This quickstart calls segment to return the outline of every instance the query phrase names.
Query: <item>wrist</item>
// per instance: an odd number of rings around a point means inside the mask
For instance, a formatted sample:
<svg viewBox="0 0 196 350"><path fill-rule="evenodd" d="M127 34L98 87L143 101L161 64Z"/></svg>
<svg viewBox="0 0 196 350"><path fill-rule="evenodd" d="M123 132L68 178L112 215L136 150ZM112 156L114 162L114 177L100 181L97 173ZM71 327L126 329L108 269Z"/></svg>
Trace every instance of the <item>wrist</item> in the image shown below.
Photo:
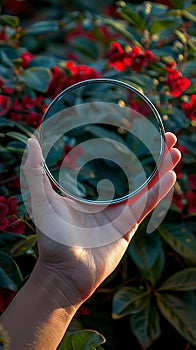
<svg viewBox="0 0 196 350"><path fill-rule="evenodd" d="M32 282L37 285L38 288L43 290L43 293L46 293L50 301L55 304L60 308L65 310L67 312L69 309L69 313L74 314L80 306L84 301L81 295L70 279L62 273L58 271L56 267L45 265L39 258L30 278L30 283Z"/></svg>

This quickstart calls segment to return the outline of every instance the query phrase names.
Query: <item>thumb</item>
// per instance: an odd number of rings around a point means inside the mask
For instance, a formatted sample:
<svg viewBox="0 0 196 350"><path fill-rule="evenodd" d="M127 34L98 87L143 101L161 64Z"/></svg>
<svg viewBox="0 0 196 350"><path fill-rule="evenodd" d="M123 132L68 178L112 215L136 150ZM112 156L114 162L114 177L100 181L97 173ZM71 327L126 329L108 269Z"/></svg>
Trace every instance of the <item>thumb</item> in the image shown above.
<svg viewBox="0 0 196 350"><path fill-rule="evenodd" d="M54 195L54 191L52 187L48 177L45 172L43 165L44 161L41 148L37 140L33 138L29 138L27 145L28 155L26 161L24 165L24 172L31 197L31 201L35 204L45 201L50 196Z"/></svg>

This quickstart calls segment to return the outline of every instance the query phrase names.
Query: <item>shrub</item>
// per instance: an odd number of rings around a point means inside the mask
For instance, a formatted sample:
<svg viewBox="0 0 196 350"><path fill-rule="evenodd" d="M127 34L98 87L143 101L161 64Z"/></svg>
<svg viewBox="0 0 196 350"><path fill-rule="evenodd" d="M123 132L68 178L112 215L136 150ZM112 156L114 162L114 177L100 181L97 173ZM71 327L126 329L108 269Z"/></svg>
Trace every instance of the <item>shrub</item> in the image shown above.
<svg viewBox="0 0 196 350"><path fill-rule="evenodd" d="M5 1L0 20L0 118L1 136L0 171L0 263L0 286L1 292L0 309L2 313L30 274L37 258L37 248L34 224L27 215L21 195L19 174L22 155L28 138L39 125L43 114L52 99L61 91L76 82L97 77L109 77L129 83L148 96L160 113L166 130L174 132L178 138L177 146L182 153L182 159L175 169L177 176L172 203L166 216L154 232L146 233L149 218L142 224L132 241L122 261L112 275L101 285L93 296L80 310L73 322L73 328L95 328L106 337L105 349L131 348L138 349L160 349L169 344L179 350L192 349L196 344L195 320L196 240L195 236L196 228L195 220L196 210L196 155L195 151L196 133L196 81L195 36L196 6L193 1L171 0L167 5L150 2L118 2L115 6L108 2L102 12L96 4L89 6L83 1L64 6L63 2L42 1L40 11L30 2ZM92 344L89 349L100 345L103 340L96 332L97 345Z"/></svg>

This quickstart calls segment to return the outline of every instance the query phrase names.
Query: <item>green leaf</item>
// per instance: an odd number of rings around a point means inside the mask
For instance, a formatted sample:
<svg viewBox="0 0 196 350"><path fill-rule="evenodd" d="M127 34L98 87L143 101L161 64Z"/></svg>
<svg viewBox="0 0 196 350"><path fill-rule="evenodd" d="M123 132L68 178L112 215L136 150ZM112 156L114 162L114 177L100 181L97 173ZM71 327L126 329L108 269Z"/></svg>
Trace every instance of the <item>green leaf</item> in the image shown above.
<svg viewBox="0 0 196 350"><path fill-rule="evenodd" d="M174 32L183 44L187 43L187 37L184 33L179 30L175 30Z"/></svg>
<svg viewBox="0 0 196 350"><path fill-rule="evenodd" d="M186 2L182 0L170 0L171 5L172 4L174 8L178 9L182 9L184 7L183 4L184 6Z"/></svg>
<svg viewBox="0 0 196 350"><path fill-rule="evenodd" d="M33 235L26 236L24 239L17 242L13 245L11 251L10 249L10 253L12 257L16 257L21 255L25 253L34 246L37 240L37 236L33 234Z"/></svg>
<svg viewBox="0 0 196 350"><path fill-rule="evenodd" d="M123 287L118 290L115 294L113 298L112 309L112 315L113 319L118 319L130 314L139 312L139 311L145 307L148 302L149 296L150 296L150 292L145 290L146 291L133 287Z"/></svg>
<svg viewBox="0 0 196 350"><path fill-rule="evenodd" d="M50 55L41 56L43 55L37 55L32 59L30 63L30 67L40 67L51 68L60 63L60 60L58 58L49 56Z"/></svg>
<svg viewBox="0 0 196 350"><path fill-rule="evenodd" d="M155 3L147 1L146 1L139 5L139 6L143 5L142 6L144 9L145 16L148 18L149 16L152 17L158 17L165 16L165 14L168 10L167 6L164 5L160 3Z"/></svg>
<svg viewBox="0 0 196 350"><path fill-rule="evenodd" d="M90 330L82 330L67 335L61 344L59 348L59 350L93 350L98 346L104 343L105 342L105 338L101 334L96 331Z"/></svg>
<svg viewBox="0 0 196 350"><path fill-rule="evenodd" d="M48 68L38 67L30 67L32 68L25 69L25 70L21 72L19 77L21 81L22 81L29 87L37 91L42 92L46 92L48 89L51 78L51 73L49 69Z"/></svg>
<svg viewBox="0 0 196 350"><path fill-rule="evenodd" d="M21 133L13 131L11 131L6 134L6 135L15 139L22 142L24 145L24 143L26 144L28 139L29 138L25 135Z"/></svg>
<svg viewBox="0 0 196 350"><path fill-rule="evenodd" d="M196 17L193 13L189 11L184 9L182 12L182 15L187 18L187 19L192 21L195 22L196 22Z"/></svg>
<svg viewBox="0 0 196 350"><path fill-rule="evenodd" d="M132 85L137 86L135 87L139 86L139 90L143 92L145 94L150 94L153 88L153 80L150 76L146 74L140 74L142 73L138 74L137 74L130 77L129 83Z"/></svg>
<svg viewBox="0 0 196 350"><path fill-rule="evenodd" d="M111 131L103 127L91 124L84 127L84 131L86 132L90 132L93 136L100 138L105 138L109 140L113 140L121 143L122 144L126 145L126 143L121 136L117 132Z"/></svg>
<svg viewBox="0 0 196 350"><path fill-rule="evenodd" d="M97 55L98 55L98 51L97 44L93 42L92 42L87 39L81 37L77 37L73 39L72 39L71 43L72 47L76 49L86 56L91 58L96 59Z"/></svg>
<svg viewBox="0 0 196 350"><path fill-rule="evenodd" d="M194 39L194 37L185 35L183 32L177 29L174 31L177 36L184 45L187 44L188 44L191 49L195 54L196 51L196 43ZM195 62L193 61L189 61L191 62L187 62L187 64L194 62L193 63Z"/></svg>
<svg viewBox="0 0 196 350"><path fill-rule="evenodd" d="M172 295L164 293L157 294L156 297L157 304L159 309L163 315L173 326L184 338L188 340L191 344L196 345L195 319L196 309L195 300L195 295L191 292L184 293L180 293L180 296Z"/></svg>
<svg viewBox="0 0 196 350"><path fill-rule="evenodd" d="M159 289L159 291L167 290L172 291L189 291L196 290L196 268L192 267L193 268L187 268L173 275L164 282Z"/></svg>
<svg viewBox="0 0 196 350"><path fill-rule="evenodd" d="M17 291L23 281L23 278L19 268L16 263L8 254L1 252L0 253L0 286L15 291Z"/></svg>
<svg viewBox="0 0 196 350"><path fill-rule="evenodd" d="M173 47L168 45L165 45L161 47L157 47L153 48L152 52L153 52L155 56L162 56L160 57L164 60L171 61L171 57L173 56ZM164 74L164 70L162 66L155 65L155 70L153 72L154 74L156 69L156 72L161 70ZM156 38L155 43L157 40ZM153 41L154 43L154 40Z"/></svg>
<svg viewBox="0 0 196 350"><path fill-rule="evenodd" d="M163 251L161 245L161 241L159 235L154 232L151 234L147 234L144 228L141 227L140 229L133 238L129 246L128 251L131 257L136 265L144 276L149 281L154 285L160 277L164 267L165 260Z"/></svg>
<svg viewBox="0 0 196 350"><path fill-rule="evenodd" d="M190 6L186 7L186 11L187 11L195 16L196 16L196 3L193 4L193 2ZM191 0L190 2L192 2Z"/></svg>
<svg viewBox="0 0 196 350"><path fill-rule="evenodd" d="M159 316L156 308L154 304L149 299L149 303L138 313L131 316L131 326L132 330L143 349L146 349L153 344L154 341L159 337L161 333Z"/></svg>
<svg viewBox="0 0 196 350"><path fill-rule="evenodd" d="M196 240L195 235L184 226L177 225L173 224L165 224L159 226L158 231L163 239L171 246L173 250L196 266L196 257L195 253L196 249Z"/></svg>
<svg viewBox="0 0 196 350"><path fill-rule="evenodd" d="M9 142L6 148L6 150L7 150L12 153L23 154L25 149L26 145L20 141L13 141Z"/></svg>
<svg viewBox="0 0 196 350"><path fill-rule="evenodd" d="M146 25L145 21L139 14L132 10L130 6L126 6L119 9L119 12L123 18L124 18L129 21L128 22L136 27L136 28L141 29L145 29Z"/></svg>
<svg viewBox="0 0 196 350"><path fill-rule="evenodd" d="M151 23L148 29L149 29L150 34L153 35L157 34L164 30L172 27L175 28L179 26L179 22L175 20L171 19L158 19L160 20L155 20L152 22Z"/></svg>
<svg viewBox="0 0 196 350"><path fill-rule="evenodd" d="M107 25L111 27L116 31L124 36L136 45L140 47L141 47L141 45L131 33L131 29L129 32L127 29L124 23L125 22L120 22L109 18L105 18L104 21L106 24Z"/></svg>
<svg viewBox="0 0 196 350"><path fill-rule="evenodd" d="M187 42L189 46L194 53L196 53L196 46L195 41L192 40L194 39L190 39L188 38ZM195 90L194 91L195 93Z"/></svg>
<svg viewBox="0 0 196 350"><path fill-rule="evenodd" d="M189 78L192 78L194 76L196 64L196 60L192 60L194 61L190 61L183 66L183 70L182 71L183 75Z"/></svg>
<svg viewBox="0 0 196 350"><path fill-rule="evenodd" d="M0 120L0 127L8 126L9 127L13 127L14 124L10 121L3 117L1 117Z"/></svg>
<svg viewBox="0 0 196 350"><path fill-rule="evenodd" d="M1 71L4 76L5 76L7 72L6 83L6 85L9 80L10 79L7 79L12 77L10 76L14 74L14 65L12 61L12 59L8 53L6 49L0 51L0 55Z"/></svg>
<svg viewBox="0 0 196 350"><path fill-rule="evenodd" d="M24 238L24 237L21 233L20 235L15 233L7 232L1 232L0 237L0 249L4 249L5 252L5 248L6 248L13 245L13 243L15 243ZM7 252L7 249L6 250Z"/></svg>
<svg viewBox="0 0 196 350"><path fill-rule="evenodd" d="M19 26L20 22L20 19L18 17L9 15L1 15L0 18L0 24L7 25L8 25L15 28Z"/></svg>
<svg viewBox="0 0 196 350"><path fill-rule="evenodd" d="M15 121L14 119L13 124L25 134L29 137L32 137L33 132L34 134L35 128L29 125L24 122L20 121Z"/></svg>
<svg viewBox="0 0 196 350"><path fill-rule="evenodd" d="M59 30L59 26L58 21L39 21L34 23L24 30L23 35L30 34L30 35L41 34L49 32L53 32Z"/></svg>

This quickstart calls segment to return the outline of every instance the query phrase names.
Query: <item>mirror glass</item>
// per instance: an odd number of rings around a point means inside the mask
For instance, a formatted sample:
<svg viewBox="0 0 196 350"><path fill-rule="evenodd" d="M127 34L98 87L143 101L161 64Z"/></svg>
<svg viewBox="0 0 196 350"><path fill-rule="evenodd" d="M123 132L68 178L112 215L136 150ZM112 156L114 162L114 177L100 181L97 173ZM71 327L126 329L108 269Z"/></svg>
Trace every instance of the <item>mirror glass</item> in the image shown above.
<svg viewBox="0 0 196 350"><path fill-rule="evenodd" d="M70 196L80 201L95 203L111 203L121 202L132 196L143 188L151 179L158 170L164 151L164 130L161 119L156 109L147 97L130 85L117 80L100 78L80 82L64 90L50 105L44 115L39 131L39 140L45 161L45 169L47 174L62 194Z"/></svg>

